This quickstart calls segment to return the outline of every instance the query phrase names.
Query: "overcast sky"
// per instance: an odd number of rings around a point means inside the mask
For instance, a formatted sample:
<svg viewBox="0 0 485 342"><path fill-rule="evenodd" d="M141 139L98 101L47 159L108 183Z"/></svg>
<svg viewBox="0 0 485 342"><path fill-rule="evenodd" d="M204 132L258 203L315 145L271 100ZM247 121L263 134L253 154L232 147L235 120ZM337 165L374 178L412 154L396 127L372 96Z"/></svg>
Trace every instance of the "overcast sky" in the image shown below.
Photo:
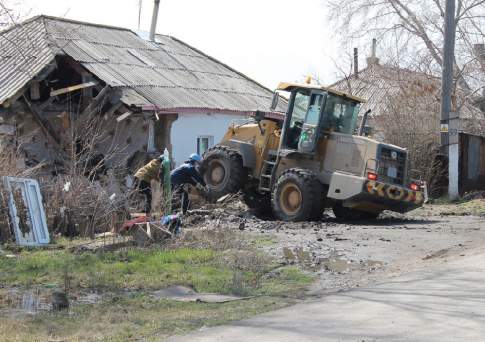
<svg viewBox="0 0 485 342"><path fill-rule="evenodd" d="M332 83L337 75L333 60L337 59L339 55L337 42L331 36L329 28L326 24L325 0L247 0L243 1L225 0L161 0L160 12L157 28L157 33L172 35L216 58L271 88L275 88L280 81L301 81L309 74L317 74L326 85ZM29 16L44 14L97 23L126 27L134 30L138 29L138 12L139 0L22 0L23 12L29 11ZM153 0L142 0L141 30L149 30Z"/></svg>

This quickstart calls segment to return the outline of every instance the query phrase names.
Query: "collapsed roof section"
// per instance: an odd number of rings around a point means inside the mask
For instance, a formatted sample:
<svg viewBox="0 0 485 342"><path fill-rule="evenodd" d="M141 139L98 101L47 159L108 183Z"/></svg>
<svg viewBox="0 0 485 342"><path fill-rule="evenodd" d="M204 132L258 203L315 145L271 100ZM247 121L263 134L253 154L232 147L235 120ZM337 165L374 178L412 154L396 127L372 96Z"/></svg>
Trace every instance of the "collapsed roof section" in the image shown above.
<svg viewBox="0 0 485 342"><path fill-rule="evenodd" d="M182 42L172 37L157 35L157 43L146 41L128 29L92 24L45 16L37 16L0 33L0 104L7 105L9 100L21 94L31 80L40 79L55 67L56 56L63 55L69 56L107 85L118 90L122 101L125 105L170 112L176 112L183 108L218 111L229 111L249 113L257 110L268 111L272 95L271 91L253 80Z"/></svg>

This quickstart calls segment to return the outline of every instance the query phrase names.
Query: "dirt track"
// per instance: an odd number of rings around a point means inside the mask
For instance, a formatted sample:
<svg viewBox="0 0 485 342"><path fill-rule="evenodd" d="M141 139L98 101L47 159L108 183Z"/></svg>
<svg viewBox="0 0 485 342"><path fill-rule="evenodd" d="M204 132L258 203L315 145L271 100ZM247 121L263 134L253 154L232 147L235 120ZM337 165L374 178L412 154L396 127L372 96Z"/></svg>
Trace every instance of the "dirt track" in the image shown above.
<svg viewBox="0 0 485 342"><path fill-rule="evenodd" d="M289 262L304 263L320 277L313 289L315 295L333 290L363 285L371 281L376 281L450 258L464 256L467 250L471 250L485 243L485 219L469 216L443 218L443 217L411 218L407 219L387 218L356 224L339 223L330 218L318 223L283 225L279 229L265 230L261 234L269 234L276 243L264 248L276 256L281 256Z"/></svg>
<svg viewBox="0 0 485 342"><path fill-rule="evenodd" d="M299 264L310 273L316 275L317 279L309 294L318 296L333 291L364 285L444 261L463 257L470 251L485 244L485 218L476 216L460 216L444 215L440 216L435 207L406 215L382 215L379 219L355 223L345 223L336 220L330 212L319 222L288 223L276 221L264 221L245 215L239 206L238 210L225 210L224 215L205 222L205 226L218 225L226 225L233 229L240 229L246 234L252 235L257 246L280 260L282 264Z"/></svg>

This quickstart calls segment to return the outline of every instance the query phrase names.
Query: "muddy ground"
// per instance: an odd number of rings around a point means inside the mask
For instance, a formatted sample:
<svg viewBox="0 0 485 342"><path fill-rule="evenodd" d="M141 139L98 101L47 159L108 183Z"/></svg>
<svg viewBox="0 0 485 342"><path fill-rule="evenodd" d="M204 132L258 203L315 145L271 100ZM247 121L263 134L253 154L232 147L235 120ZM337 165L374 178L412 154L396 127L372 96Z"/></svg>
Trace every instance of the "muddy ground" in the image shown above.
<svg viewBox="0 0 485 342"><path fill-rule="evenodd" d="M258 219L245 209L244 205L237 203L207 210L196 210L186 221L186 230L197 229L213 229L220 226L228 226L232 229L239 230L252 239L255 246L275 257L283 264L298 264L309 273L316 276L316 280L306 295L317 296L336 291L380 281L410 271L455 258L463 257L485 243L485 200L481 199L463 204L431 205L406 214L384 213L378 219L358 222L343 222L336 219L329 210L320 222L288 223L284 222Z"/></svg>
<svg viewBox="0 0 485 342"><path fill-rule="evenodd" d="M97 241L86 243L60 240L53 250L0 251L0 266L4 268L0 281L0 328L10 327L6 340L46 340L67 341L114 340L161 340L168 336L249 317L333 292L380 282L407 272L470 255L485 242L485 200L481 199L455 204L430 205L405 215L385 213L375 220L352 222L339 221L329 212L318 222L289 223L255 218L237 198L227 203L201 206L182 219L182 235L150 246L129 246L113 243L120 249L113 252L87 248ZM70 309L53 311L54 293L69 287ZM209 298L223 298L222 302L207 302L199 297L204 291L240 297L226 303L228 297L209 294ZM259 277L244 279L247 272L252 272Z"/></svg>

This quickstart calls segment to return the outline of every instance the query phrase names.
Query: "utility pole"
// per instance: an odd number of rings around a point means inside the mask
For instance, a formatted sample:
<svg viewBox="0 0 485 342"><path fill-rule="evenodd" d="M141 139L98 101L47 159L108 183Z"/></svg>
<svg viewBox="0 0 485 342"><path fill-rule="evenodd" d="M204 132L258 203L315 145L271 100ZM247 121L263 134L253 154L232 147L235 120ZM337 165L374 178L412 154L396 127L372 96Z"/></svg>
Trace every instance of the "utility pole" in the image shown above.
<svg viewBox="0 0 485 342"><path fill-rule="evenodd" d="M448 147L448 179L449 177L448 191L449 199L454 200L459 197L459 189L458 185L459 179L459 137L458 130L459 122L457 110L452 110L452 98L454 74L454 63L455 33L456 29L455 24L455 0L446 0L445 15L444 40L442 73L441 102L441 143L444 150Z"/></svg>

